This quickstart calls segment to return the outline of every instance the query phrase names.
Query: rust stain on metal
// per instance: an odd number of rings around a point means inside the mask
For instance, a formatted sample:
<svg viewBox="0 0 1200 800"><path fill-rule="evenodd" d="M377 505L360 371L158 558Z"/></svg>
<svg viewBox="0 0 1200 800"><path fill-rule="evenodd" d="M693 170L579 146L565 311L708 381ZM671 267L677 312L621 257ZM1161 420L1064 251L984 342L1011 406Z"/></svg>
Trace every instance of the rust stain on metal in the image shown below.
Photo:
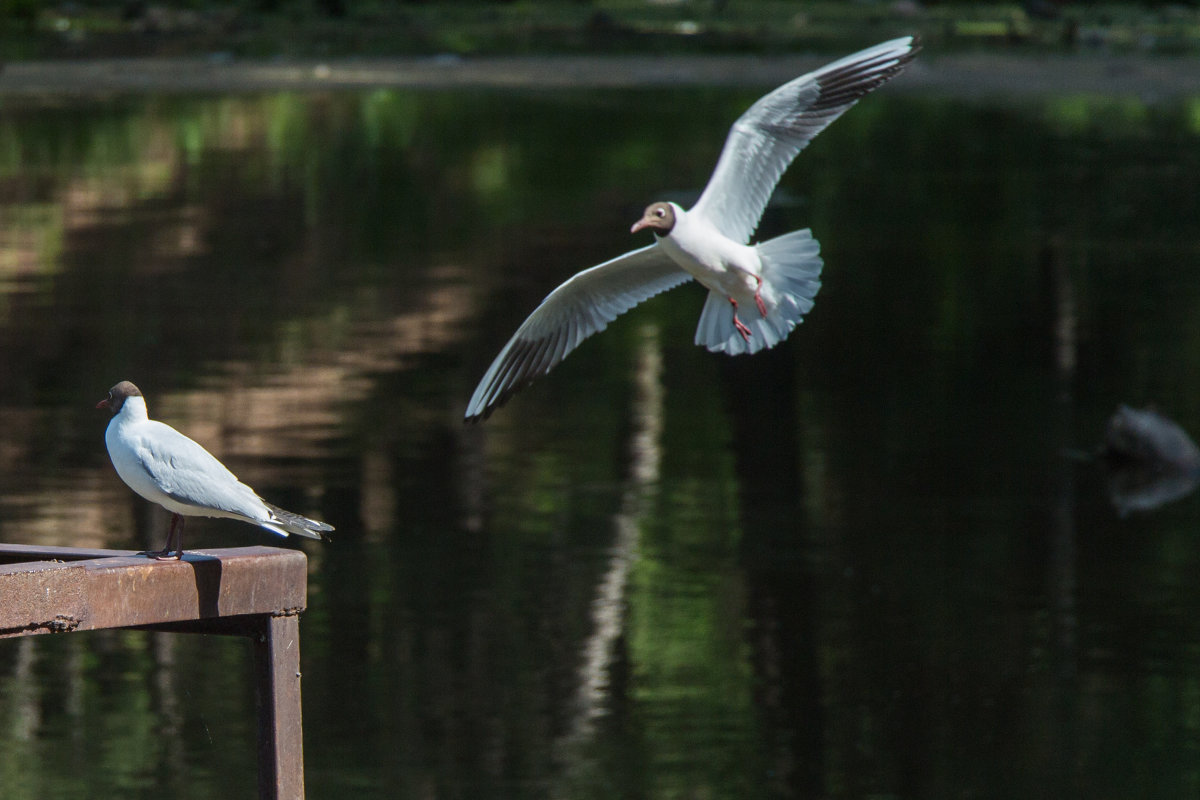
<svg viewBox="0 0 1200 800"><path fill-rule="evenodd" d="M61 614L49 620L37 621L32 621L18 628L0 628L0 637L27 635L40 632L59 633L71 632L77 629L79 625L79 620L73 616Z"/></svg>

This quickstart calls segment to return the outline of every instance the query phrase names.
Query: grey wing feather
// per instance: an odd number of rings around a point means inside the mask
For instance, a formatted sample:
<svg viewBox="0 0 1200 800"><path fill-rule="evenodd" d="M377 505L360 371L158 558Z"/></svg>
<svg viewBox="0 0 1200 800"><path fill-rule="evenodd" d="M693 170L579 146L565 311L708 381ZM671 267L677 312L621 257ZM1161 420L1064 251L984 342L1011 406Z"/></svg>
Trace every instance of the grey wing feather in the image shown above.
<svg viewBox="0 0 1200 800"><path fill-rule="evenodd" d="M522 324L488 369L471 398L465 414L467 420L485 418L517 391L558 364L585 339L602 330L616 317L645 300L690 279L689 275L655 244L628 253L579 273L555 289Z"/></svg>
<svg viewBox="0 0 1200 800"><path fill-rule="evenodd" d="M335 530L333 526L283 509L273 504L263 501L271 513L272 520L263 526L285 534L289 533L319 540L330 540L328 533Z"/></svg>
<svg viewBox="0 0 1200 800"><path fill-rule="evenodd" d="M761 98L734 123L708 184L692 210L708 217L722 233L737 242L746 243L756 228L776 184L793 159L811 140L862 97L889 80L905 68L920 48L914 37L903 37L868 48L790 81Z"/></svg>
<svg viewBox="0 0 1200 800"><path fill-rule="evenodd" d="M139 464L158 489L177 502L200 509L215 510L238 516L284 536L290 533L317 539L328 539L327 533L334 530L332 526L285 510L261 499L252 488L243 483L217 459L198 443L164 423L150 421L152 435L143 437L135 449Z"/></svg>
<svg viewBox="0 0 1200 800"><path fill-rule="evenodd" d="M180 503L245 515L255 519L264 505L253 490L244 484L218 460L198 443L167 425L158 423L153 437L143 439L137 452L141 465L160 490Z"/></svg>

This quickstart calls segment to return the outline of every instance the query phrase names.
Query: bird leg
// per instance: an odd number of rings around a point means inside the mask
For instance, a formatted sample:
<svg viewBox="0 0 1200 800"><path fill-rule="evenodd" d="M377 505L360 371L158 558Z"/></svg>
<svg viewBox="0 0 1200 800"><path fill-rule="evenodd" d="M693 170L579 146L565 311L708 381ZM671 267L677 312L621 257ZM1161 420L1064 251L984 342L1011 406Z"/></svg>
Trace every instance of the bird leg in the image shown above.
<svg viewBox="0 0 1200 800"><path fill-rule="evenodd" d="M183 554L182 543L182 535L184 524L184 519L179 513L173 513L164 549L160 551L148 551L142 554L161 560L180 560ZM170 556L173 546L176 551L176 555Z"/></svg>
<svg viewBox="0 0 1200 800"><path fill-rule="evenodd" d="M182 515L175 513L173 515L172 522L163 556L169 558L169 554L173 537L176 550L174 558L181 561L183 553L182 542L182 537L185 521Z"/></svg>
<svg viewBox="0 0 1200 800"><path fill-rule="evenodd" d="M754 297L757 308L761 316L765 318L768 313L764 302L761 296L761 290L763 282L763 278L759 275L753 275L757 283Z"/></svg>
<svg viewBox="0 0 1200 800"><path fill-rule="evenodd" d="M743 338L747 343L752 339L752 333L748 327L739 319L737 314L738 310L738 304L736 300L731 297L729 300L734 309L733 318L734 325L736 330Z"/></svg>

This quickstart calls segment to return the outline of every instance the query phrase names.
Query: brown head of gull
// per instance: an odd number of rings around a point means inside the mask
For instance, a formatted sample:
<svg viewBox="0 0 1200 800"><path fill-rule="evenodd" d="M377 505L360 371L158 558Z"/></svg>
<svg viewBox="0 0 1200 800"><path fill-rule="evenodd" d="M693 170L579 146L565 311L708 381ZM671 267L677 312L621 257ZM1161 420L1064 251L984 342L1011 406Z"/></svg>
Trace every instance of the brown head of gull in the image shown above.
<svg viewBox="0 0 1200 800"><path fill-rule="evenodd" d="M644 229L650 230L657 236L666 236L670 234L675 224L675 214L672 204L664 202L656 202L646 208L641 219L634 223L630 232L635 233Z"/></svg>

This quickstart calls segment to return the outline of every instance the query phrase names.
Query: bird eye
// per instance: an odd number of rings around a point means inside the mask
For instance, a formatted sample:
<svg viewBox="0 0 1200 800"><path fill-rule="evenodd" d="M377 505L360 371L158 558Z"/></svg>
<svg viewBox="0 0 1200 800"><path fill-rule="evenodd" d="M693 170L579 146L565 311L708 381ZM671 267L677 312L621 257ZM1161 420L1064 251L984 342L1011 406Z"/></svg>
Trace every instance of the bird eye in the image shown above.
<svg viewBox="0 0 1200 800"><path fill-rule="evenodd" d="M660 218L663 218L665 215L665 210L661 208L659 208L655 210L655 215Z"/></svg>

